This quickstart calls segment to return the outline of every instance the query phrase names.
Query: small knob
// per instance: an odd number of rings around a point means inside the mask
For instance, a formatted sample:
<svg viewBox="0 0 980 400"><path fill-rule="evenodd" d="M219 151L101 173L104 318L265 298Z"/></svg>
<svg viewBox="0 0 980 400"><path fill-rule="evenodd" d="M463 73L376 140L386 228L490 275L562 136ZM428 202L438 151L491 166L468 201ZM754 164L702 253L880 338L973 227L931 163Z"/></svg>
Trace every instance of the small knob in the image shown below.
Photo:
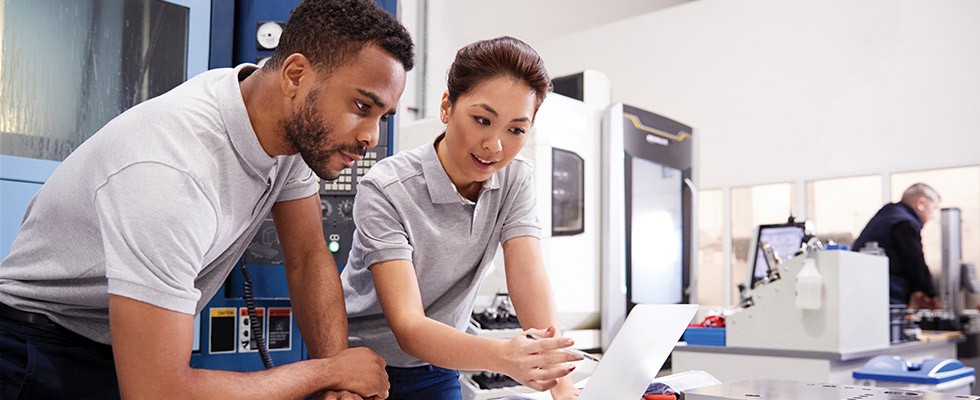
<svg viewBox="0 0 980 400"><path fill-rule="evenodd" d="M342 214L346 216L351 216L352 214L353 205L352 201L348 200L346 200L341 203L339 207Z"/></svg>

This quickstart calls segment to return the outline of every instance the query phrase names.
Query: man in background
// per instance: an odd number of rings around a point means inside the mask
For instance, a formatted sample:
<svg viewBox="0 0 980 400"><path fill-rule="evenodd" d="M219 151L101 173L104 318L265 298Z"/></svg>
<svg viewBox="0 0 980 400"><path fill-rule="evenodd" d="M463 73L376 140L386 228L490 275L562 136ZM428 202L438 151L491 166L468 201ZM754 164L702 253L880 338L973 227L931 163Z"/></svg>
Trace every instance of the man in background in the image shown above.
<svg viewBox="0 0 980 400"><path fill-rule="evenodd" d="M932 219L938 209L941 198L934 189L923 183L915 183L905 190L900 202L887 204L881 208L869 222L853 244L853 250L859 251L869 243L874 242L883 249L889 260L890 288L890 304L906 304L911 308L939 308L940 304L930 270L925 262L922 245L921 228Z"/></svg>

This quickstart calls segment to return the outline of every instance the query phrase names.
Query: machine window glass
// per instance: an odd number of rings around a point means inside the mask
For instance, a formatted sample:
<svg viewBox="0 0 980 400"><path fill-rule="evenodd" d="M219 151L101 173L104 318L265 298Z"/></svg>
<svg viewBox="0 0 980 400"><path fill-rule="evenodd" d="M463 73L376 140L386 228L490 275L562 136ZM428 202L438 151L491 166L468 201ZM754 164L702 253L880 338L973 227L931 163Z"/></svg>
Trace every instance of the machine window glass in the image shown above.
<svg viewBox="0 0 980 400"><path fill-rule="evenodd" d="M130 0L123 2L109 2L94 0L72 1L7 1L0 5L0 100L0 148L5 155L60 161L111 119L132 106L171 89L186 80L189 13L188 8L161 0Z"/></svg>
<svg viewBox="0 0 980 400"><path fill-rule="evenodd" d="M719 189L699 190L698 197L698 242L697 265L697 302L702 305L719 306L726 305L723 272L725 267L723 258L724 224L723 190Z"/></svg>
<svg viewBox="0 0 980 400"><path fill-rule="evenodd" d="M883 179L880 175L826 179L806 182L806 213L813 224L814 234L825 241L829 239L849 246L858 236L869 220L881 208Z"/></svg>
<svg viewBox="0 0 980 400"><path fill-rule="evenodd" d="M905 172L892 174L890 178L890 202L900 201L902 193L911 185L918 182L926 183L935 189L941 196L940 207L960 207L962 219L961 236L963 261L980 265L980 166L964 167ZM938 209L932 220L922 228L922 240L925 259L934 277L941 277L942 248L939 212ZM967 307L974 307L980 300L977 295L971 295L972 298L967 300Z"/></svg>
<svg viewBox="0 0 980 400"><path fill-rule="evenodd" d="M735 188L731 188L730 212L732 235L731 256L732 285L742 283L742 279L748 276L748 263L749 248L753 233L758 225L781 223L785 222L791 213L796 200L796 185L792 183L778 183ZM732 304L739 304L739 290L732 290Z"/></svg>
<svg viewBox="0 0 980 400"><path fill-rule="evenodd" d="M631 300L635 303L656 304L677 303L681 301L683 240L682 219L682 174L680 170L665 166L637 157L632 157L632 220L631 226L632 282L643 282L632 286Z"/></svg>
<svg viewBox="0 0 980 400"><path fill-rule="evenodd" d="M584 232L584 205L585 201L584 184L584 159L577 154L573 152L553 147L552 156L552 235L557 236L574 235Z"/></svg>

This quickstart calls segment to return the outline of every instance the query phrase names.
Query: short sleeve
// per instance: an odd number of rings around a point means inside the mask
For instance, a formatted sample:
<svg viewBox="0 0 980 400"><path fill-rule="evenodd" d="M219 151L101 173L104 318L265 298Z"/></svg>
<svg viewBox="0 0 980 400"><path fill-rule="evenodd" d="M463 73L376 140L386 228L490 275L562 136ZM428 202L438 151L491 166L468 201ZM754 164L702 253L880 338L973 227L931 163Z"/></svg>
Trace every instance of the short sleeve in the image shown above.
<svg viewBox="0 0 980 400"><path fill-rule="evenodd" d="M354 202L353 217L357 225L354 235L355 245L360 247L364 266L368 268L377 263L394 260L412 260L413 247L410 242L408 232L394 205L384 191L378 187L373 180L364 180L358 186L358 192Z"/></svg>
<svg viewBox="0 0 980 400"><path fill-rule="evenodd" d="M278 202L288 201L305 198L311 196L319 191L317 179L310 168L303 161L299 160L294 162L281 192L276 200Z"/></svg>
<svg viewBox="0 0 980 400"><path fill-rule="evenodd" d="M504 243L509 240L517 237L526 236L530 236L540 238L541 234L541 228L535 210L535 199L532 175L530 169L525 169L519 179L514 193L509 196L513 199L508 206L506 199L504 204L506 208L503 212L505 217L502 227L500 239L500 243Z"/></svg>
<svg viewBox="0 0 980 400"><path fill-rule="evenodd" d="M157 163L140 163L129 166L114 174L96 191L95 202L105 256L108 293L137 300L180 313L193 314L201 294L195 287L195 280L203 267L205 254L215 239L217 228L217 217L214 207L203 191L190 176L169 166Z"/></svg>

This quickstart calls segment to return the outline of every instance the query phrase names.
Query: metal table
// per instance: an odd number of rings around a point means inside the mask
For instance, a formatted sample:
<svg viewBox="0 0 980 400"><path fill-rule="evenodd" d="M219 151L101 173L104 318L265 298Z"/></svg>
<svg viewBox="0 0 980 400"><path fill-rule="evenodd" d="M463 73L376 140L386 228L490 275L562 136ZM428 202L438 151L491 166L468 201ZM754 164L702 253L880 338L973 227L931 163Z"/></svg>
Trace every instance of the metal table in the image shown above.
<svg viewBox="0 0 980 400"><path fill-rule="evenodd" d="M927 358L956 358L956 340L940 340L932 342L912 342L894 345L877 350L846 353L839 353L803 350L787 350L708 346L675 346L672 357L673 371L704 370L722 382L734 382L757 379L782 379L841 384L849 384L854 382L851 372L862 367L868 360L878 355L893 355L915 360Z"/></svg>
<svg viewBox="0 0 980 400"><path fill-rule="evenodd" d="M782 380L758 379L717 385L686 391L681 395L681 400L721 400L744 399L779 400L932 400L979 400L978 396L968 396L895 389L850 385L810 383Z"/></svg>

